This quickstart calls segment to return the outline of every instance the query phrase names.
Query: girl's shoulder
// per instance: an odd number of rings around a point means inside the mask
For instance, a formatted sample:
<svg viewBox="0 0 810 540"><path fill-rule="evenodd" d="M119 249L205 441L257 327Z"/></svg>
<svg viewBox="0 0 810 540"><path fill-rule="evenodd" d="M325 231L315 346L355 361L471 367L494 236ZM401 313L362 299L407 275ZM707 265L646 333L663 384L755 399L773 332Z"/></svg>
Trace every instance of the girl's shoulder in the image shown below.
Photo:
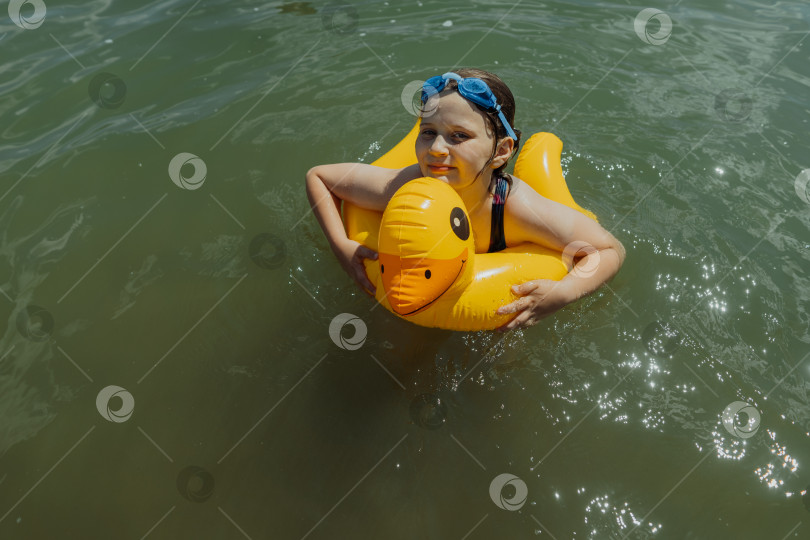
<svg viewBox="0 0 810 540"><path fill-rule="evenodd" d="M503 174L503 178L506 178L508 182L508 188L506 194L508 202L510 196L514 194L518 194L526 189L531 189L531 187L519 178L511 174Z"/></svg>
<svg viewBox="0 0 810 540"><path fill-rule="evenodd" d="M541 201L547 201L552 202L551 200L539 193L529 184L514 175L507 175L511 180L508 191L508 196L507 201L512 200L515 205L533 205L537 204Z"/></svg>
<svg viewBox="0 0 810 540"><path fill-rule="evenodd" d="M416 163L406 167L402 169L402 177L407 179L407 181L413 180L419 178L423 176L420 168L418 163Z"/></svg>
<svg viewBox="0 0 810 540"><path fill-rule="evenodd" d="M514 226L518 223L525 225L527 221L533 221L539 215L547 214L549 204L556 204L536 191L532 186L514 175L509 175L511 180L507 194L504 208L505 220Z"/></svg>

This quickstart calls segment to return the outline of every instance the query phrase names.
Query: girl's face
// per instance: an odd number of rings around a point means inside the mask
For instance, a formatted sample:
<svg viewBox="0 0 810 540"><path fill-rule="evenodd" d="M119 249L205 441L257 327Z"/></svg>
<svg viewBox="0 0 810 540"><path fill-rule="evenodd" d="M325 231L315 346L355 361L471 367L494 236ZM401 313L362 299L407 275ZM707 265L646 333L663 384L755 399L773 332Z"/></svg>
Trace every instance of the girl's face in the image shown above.
<svg viewBox="0 0 810 540"><path fill-rule="evenodd" d="M428 101L429 112L423 115L415 148L418 162L421 172L424 176L441 179L458 191L472 185L478 180L477 176L492 155L494 136L486 124L485 116L471 103L454 90L441 93ZM500 146L493 161L484 171L483 175L488 186L491 171L505 162L511 154L511 138L506 138L508 148L506 152L502 151L503 141Z"/></svg>

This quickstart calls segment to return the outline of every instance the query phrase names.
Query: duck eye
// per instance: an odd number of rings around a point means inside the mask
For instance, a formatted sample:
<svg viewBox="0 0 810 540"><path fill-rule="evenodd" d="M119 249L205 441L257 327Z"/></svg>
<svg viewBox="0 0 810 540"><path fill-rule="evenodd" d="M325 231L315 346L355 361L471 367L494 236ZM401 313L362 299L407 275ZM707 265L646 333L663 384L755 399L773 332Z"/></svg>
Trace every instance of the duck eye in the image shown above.
<svg viewBox="0 0 810 540"><path fill-rule="evenodd" d="M450 224L453 231L457 237L463 241L465 241L469 238L470 230L468 219L463 209L459 207L455 207L451 212L450 217Z"/></svg>
<svg viewBox="0 0 810 540"><path fill-rule="evenodd" d="M431 277L431 272L428 268L425 272L425 275L426 279L430 279Z"/></svg>
<svg viewBox="0 0 810 540"><path fill-rule="evenodd" d="M384 266L382 263L380 267L381 269L381 273L384 273Z"/></svg>

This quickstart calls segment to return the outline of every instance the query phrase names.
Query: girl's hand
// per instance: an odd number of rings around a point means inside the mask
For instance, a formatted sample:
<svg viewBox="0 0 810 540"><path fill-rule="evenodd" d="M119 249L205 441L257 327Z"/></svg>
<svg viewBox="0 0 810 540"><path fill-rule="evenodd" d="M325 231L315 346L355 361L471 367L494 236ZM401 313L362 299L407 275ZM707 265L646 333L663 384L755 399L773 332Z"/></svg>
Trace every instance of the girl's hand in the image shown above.
<svg viewBox="0 0 810 540"><path fill-rule="evenodd" d="M522 297L517 300L496 310L496 314L519 313L516 317L508 323L496 329L500 332L505 332L517 328L533 326L541 319L555 312L569 303L573 300L568 298L566 294L566 287L559 281L544 279L539 279L513 286L511 291Z"/></svg>
<svg viewBox="0 0 810 540"><path fill-rule="evenodd" d="M376 260L378 256L376 252L349 238L334 247L334 251L341 265L344 269L360 286L370 296L374 297L376 288L367 277L363 259L369 259Z"/></svg>

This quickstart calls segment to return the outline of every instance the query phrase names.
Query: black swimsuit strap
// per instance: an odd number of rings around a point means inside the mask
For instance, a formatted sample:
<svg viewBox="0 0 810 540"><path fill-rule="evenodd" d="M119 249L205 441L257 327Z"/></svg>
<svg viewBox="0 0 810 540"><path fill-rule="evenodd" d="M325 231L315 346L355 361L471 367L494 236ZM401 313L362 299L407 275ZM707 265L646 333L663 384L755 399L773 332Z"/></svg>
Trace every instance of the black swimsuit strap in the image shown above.
<svg viewBox="0 0 810 540"><path fill-rule="evenodd" d="M507 248L506 244L504 230L504 208L506 200L508 187L508 180L502 176L499 176L496 181L496 187L492 204L491 231L490 240L489 253L497 252Z"/></svg>

